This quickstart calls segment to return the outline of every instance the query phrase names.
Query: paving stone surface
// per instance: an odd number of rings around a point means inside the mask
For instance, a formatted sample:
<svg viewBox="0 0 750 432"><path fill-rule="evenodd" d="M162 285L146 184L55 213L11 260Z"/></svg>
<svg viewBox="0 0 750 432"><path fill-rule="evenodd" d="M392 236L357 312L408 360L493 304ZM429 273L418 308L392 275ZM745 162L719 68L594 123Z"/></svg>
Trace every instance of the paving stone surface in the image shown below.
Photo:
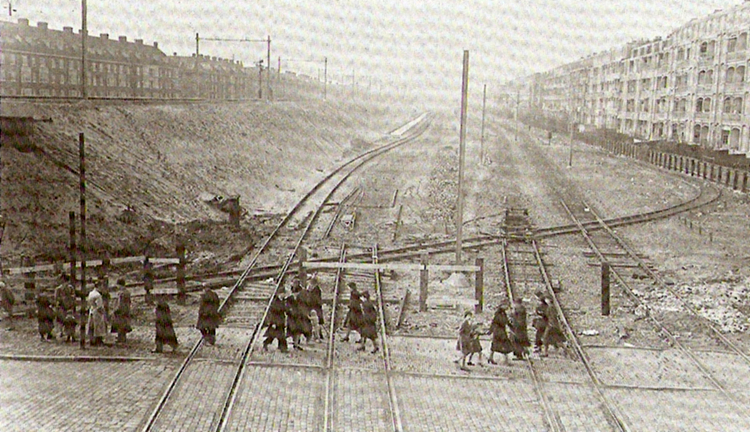
<svg viewBox="0 0 750 432"><path fill-rule="evenodd" d="M316 368L265 366L250 365L246 371L237 393L237 398L227 421L227 431L319 431L323 429L324 398L326 374L324 370Z"/></svg>
<svg viewBox="0 0 750 432"><path fill-rule="evenodd" d="M237 366L233 364L224 362L218 362L211 360L195 359L184 371L171 396L155 421L152 428L153 431L200 431L213 430L218 423L222 407L228 390L234 377Z"/></svg>
<svg viewBox="0 0 750 432"><path fill-rule="evenodd" d="M616 400L631 431L655 432L686 431L708 431L737 432L750 430L750 418L747 404L741 407L734 404L718 391L665 391L622 389L609 389L605 392L611 399Z"/></svg>
<svg viewBox="0 0 750 432"><path fill-rule="evenodd" d="M0 428L3 432L26 431L140 431L142 421L151 413L154 403L163 392L179 366L179 359L118 363L105 363L0 361Z"/></svg>
<svg viewBox="0 0 750 432"><path fill-rule="evenodd" d="M393 431L393 426L388 393L387 381L384 374L358 369L339 369L334 371L334 398L332 406L332 431Z"/></svg>
<svg viewBox="0 0 750 432"><path fill-rule="evenodd" d="M712 388L711 382L687 354L677 349L662 350L651 350L623 348L624 349L611 348L601 349L587 348L587 353L593 368L604 385L621 385L651 387L689 388Z"/></svg>
<svg viewBox="0 0 750 432"><path fill-rule="evenodd" d="M405 431L438 431L455 432L488 430L497 431L542 431L549 430L544 420L544 411L530 382L521 380L488 380L457 378L434 378L422 376L395 374L394 383L397 390L402 421Z"/></svg>
<svg viewBox="0 0 750 432"><path fill-rule="evenodd" d="M560 423L565 431L612 431L617 430L613 420L607 415L605 407L592 386L587 384L553 383L543 383L543 389L553 412L558 415ZM630 429L634 432L639 429Z"/></svg>

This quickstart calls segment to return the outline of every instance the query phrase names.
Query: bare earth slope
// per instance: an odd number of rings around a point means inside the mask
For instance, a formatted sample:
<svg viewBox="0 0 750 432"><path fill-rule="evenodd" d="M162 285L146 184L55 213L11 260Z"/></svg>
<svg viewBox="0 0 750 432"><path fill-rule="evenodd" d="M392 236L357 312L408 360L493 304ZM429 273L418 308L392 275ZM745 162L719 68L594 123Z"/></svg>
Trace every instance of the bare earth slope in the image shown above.
<svg viewBox="0 0 750 432"><path fill-rule="evenodd" d="M348 103L319 101L260 103L210 103L158 105L84 103L33 105L2 101L3 115L23 115L52 121L37 122L30 140L31 148L24 151L9 145L2 146L2 212L8 224L2 247L2 258L15 262L19 254L60 256L67 242L68 211L79 211L78 180L78 133L84 132L86 144L86 172L89 189L87 230L94 246L122 253L130 249L137 253L137 239L148 242L170 222L227 218L203 202L206 196L240 194L242 206L251 214L282 213L303 193L304 185L320 177L340 160L355 145L373 141L398 125L394 118L408 116ZM125 224L120 218L126 206L133 206L137 223Z"/></svg>

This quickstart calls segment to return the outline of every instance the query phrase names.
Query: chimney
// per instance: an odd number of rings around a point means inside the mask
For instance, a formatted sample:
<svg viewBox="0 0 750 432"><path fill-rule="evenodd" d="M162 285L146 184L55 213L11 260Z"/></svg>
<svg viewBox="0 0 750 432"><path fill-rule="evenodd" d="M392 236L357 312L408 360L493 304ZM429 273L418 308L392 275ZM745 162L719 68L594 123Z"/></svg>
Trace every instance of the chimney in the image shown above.
<svg viewBox="0 0 750 432"><path fill-rule="evenodd" d="M107 33L100 33L100 38L103 40L108 40L109 36L109 34Z"/></svg>
<svg viewBox="0 0 750 432"><path fill-rule="evenodd" d="M43 30L47 30L48 28L48 23L46 22L38 22L37 25L38 28Z"/></svg>
<svg viewBox="0 0 750 432"><path fill-rule="evenodd" d="M69 26L65 26L67 27L63 27L63 32L66 33L72 34L73 32L73 28Z"/></svg>
<svg viewBox="0 0 750 432"><path fill-rule="evenodd" d="M156 42L153 42L154 49L155 48L159 49L158 48L158 42L154 41Z"/></svg>
<svg viewBox="0 0 750 432"><path fill-rule="evenodd" d="M118 40L122 43L126 43L127 41L127 37L125 36L119 36Z"/></svg>
<svg viewBox="0 0 750 432"><path fill-rule="evenodd" d="M135 43L139 45L142 45L143 43L143 39L135 39Z"/></svg>
<svg viewBox="0 0 750 432"><path fill-rule="evenodd" d="M24 26L29 26L29 20L25 18L22 18L18 20L19 25Z"/></svg>

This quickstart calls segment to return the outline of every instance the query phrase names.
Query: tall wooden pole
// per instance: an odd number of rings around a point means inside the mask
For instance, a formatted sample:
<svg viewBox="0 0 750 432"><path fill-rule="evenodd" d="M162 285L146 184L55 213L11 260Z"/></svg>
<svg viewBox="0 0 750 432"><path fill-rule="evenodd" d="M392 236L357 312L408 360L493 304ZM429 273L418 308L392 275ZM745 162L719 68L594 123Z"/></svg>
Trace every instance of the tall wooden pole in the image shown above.
<svg viewBox="0 0 750 432"><path fill-rule="evenodd" d="M483 89L483 94L482 117L481 125L480 148L480 165L484 160L484 142L485 122L486 100L486 91L488 85L484 84Z"/></svg>
<svg viewBox="0 0 750 432"><path fill-rule="evenodd" d="M86 0L82 0L82 19L81 42L82 50L81 57L82 61L81 68L81 96L83 99L87 99L86 73L86 53L87 31L87 5Z"/></svg>
<svg viewBox="0 0 750 432"><path fill-rule="evenodd" d="M323 96L324 94L324 100L328 99L327 98L327 65L328 61L326 56L324 59L324 91Z"/></svg>
<svg viewBox="0 0 750 432"><path fill-rule="evenodd" d="M272 100L271 89L271 38L268 34L267 41L267 64L268 76L266 77L267 93L267 98L269 101Z"/></svg>
<svg viewBox="0 0 750 432"><path fill-rule="evenodd" d="M457 228L455 258L457 264L461 263L462 237L463 213L463 190L465 155L465 147L466 127L468 88L469 58L469 51L464 49L463 58L463 71L461 101L460 134L459 151L459 170L457 214L456 219Z"/></svg>
<svg viewBox="0 0 750 432"><path fill-rule="evenodd" d="M83 316L85 316L87 291L86 284L86 265L87 251L86 228L86 203L85 190L86 186L85 171L85 142L84 133L79 133L79 168L80 190L80 220L81 224L80 231L80 239L79 244L81 267L81 284L82 304L81 313L82 317L81 328L81 338L80 345L82 349L85 348L85 325L83 325Z"/></svg>

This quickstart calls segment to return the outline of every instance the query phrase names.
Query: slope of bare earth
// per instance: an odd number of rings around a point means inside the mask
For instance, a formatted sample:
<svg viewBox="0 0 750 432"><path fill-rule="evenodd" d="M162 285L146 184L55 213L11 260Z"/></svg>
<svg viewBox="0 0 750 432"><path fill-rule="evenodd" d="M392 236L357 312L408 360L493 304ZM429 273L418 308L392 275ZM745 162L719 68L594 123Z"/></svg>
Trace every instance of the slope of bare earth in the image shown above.
<svg viewBox="0 0 750 432"><path fill-rule="evenodd" d="M179 224L177 231L194 240L193 230L210 230L212 236L235 235L242 243L256 236L252 225L238 233L216 232L212 221L226 221L226 216L205 203L206 197L240 195L242 205L251 219L259 221L274 214L283 213L304 193L305 186L318 179L352 151L357 152L397 126L412 113L390 106L387 110L350 102L333 101L166 104L102 103L32 104L3 100L3 116L31 116L39 120L25 147L5 144L1 147L2 175L1 212L8 221L1 251L5 262L16 262L19 255L26 254L45 259L63 256L67 242L68 211L79 211L78 178L78 134L85 133L87 185L87 234L93 249L122 254L142 252L149 244L159 254L159 247L172 249L173 222ZM125 223L122 212L128 205L134 210L134 222Z"/></svg>

